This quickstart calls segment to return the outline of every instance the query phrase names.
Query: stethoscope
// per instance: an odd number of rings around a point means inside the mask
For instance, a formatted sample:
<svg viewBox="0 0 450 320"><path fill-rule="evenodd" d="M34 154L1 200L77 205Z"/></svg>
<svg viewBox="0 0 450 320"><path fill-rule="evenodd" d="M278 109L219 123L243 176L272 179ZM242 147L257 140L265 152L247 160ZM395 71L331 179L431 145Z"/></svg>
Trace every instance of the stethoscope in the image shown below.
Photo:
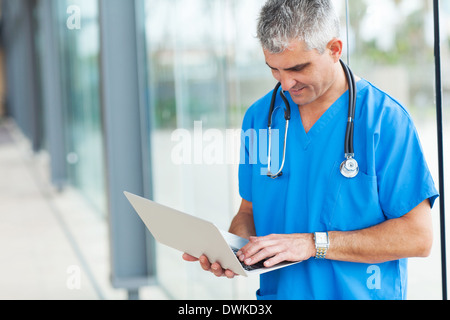
<svg viewBox="0 0 450 320"><path fill-rule="evenodd" d="M347 124L345 138L344 153L345 159L340 166L340 173L346 178L353 178L357 176L359 172L359 167L354 155L353 139L354 133L354 123L356 104L356 94L357 92L355 79L353 74L349 67L341 60L339 60L344 70L349 88L349 106ZM285 128L282 163L277 173L272 173L271 167L272 131L272 117L275 107L276 96L282 83L278 83L273 92L269 113L268 122L268 133L269 137L268 156L268 169L267 176L273 179L276 179L282 176L286 158L286 150L288 129L291 118L291 110L289 102L286 97L283 90L281 90L280 95L286 107L285 114L286 123Z"/></svg>

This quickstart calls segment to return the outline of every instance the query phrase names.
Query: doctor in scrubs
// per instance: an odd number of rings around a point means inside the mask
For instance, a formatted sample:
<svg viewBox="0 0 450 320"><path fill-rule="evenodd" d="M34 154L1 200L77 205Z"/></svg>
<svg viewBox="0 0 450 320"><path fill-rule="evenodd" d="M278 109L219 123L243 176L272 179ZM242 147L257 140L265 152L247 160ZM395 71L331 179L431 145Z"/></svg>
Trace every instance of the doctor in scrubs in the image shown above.
<svg viewBox="0 0 450 320"><path fill-rule="evenodd" d="M364 79L355 76L357 93L354 126L354 153L359 165L359 175L350 179L341 174L340 165L344 159L344 140L348 116L349 84L340 61L343 45L339 37L339 20L330 0L269 0L262 9L258 25L258 37L262 45L266 63L281 86L291 107L291 118L286 143L286 157L282 176L272 179L267 176L268 159L260 155L265 153L259 149L267 145L258 134L253 140L243 133L239 174L239 188L242 201L239 211L231 223L230 232L249 239L249 243L238 252L239 259L250 266L264 259L268 267L284 261L300 261L301 263L261 275L257 299L406 299L407 287L407 257L428 257L432 244L431 208L438 195L424 156L417 132L408 111L397 101ZM243 121L243 132L267 132L269 109L273 92L269 92L249 108ZM278 161L272 160L280 166L283 152L285 126L283 101L277 93L272 126L280 132L271 138L279 142ZM204 257L199 258L201 267L219 277L233 278L235 274ZM199 261L186 254L182 257L188 261Z"/></svg>

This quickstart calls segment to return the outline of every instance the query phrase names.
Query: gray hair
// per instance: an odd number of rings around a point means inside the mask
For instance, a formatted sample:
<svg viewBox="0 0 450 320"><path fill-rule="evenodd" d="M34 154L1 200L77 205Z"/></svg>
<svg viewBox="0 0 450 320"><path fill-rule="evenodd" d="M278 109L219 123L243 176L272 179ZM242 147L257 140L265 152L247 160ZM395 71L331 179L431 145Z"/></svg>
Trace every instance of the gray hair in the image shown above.
<svg viewBox="0 0 450 320"><path fill-rule="evenodd" d="M287 49L292 40L299 40L305 42L308 50L317 49L321 55L324 53L327 45L331 40L340 36L340 22L331 0L268 0L261 10L258 23L257 35L264 49L274 54L280 53Z"/></svg>

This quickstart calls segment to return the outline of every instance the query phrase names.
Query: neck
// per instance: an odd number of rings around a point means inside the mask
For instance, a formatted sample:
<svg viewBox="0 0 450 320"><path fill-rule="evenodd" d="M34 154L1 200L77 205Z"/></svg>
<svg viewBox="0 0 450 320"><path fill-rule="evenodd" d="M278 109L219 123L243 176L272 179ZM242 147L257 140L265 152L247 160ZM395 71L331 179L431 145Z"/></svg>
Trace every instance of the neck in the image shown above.
<svg viewBox="0 0 450 320"><path fill-rule="evenodd" d="M326 89L324 93L319 98L312 102L306 105L299 106L300 113L305 131L308 132L312 127L315 123L334 103L334 102L348 90L348 85L346 77L340 63L337 63L332 73L333 80Z"/></svg>

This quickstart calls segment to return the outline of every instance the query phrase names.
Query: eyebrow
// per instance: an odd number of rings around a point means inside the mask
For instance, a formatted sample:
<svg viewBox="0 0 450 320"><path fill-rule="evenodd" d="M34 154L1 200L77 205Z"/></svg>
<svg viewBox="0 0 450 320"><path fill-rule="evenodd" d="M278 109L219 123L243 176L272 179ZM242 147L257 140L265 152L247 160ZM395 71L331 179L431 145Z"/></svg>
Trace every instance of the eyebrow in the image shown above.
<svg viewBox="0 0 450 320"><path fill-rule="evenodd" d="M310 65L312 63L308 62L307 63L299 64L295 66L288 68L282 70L286 71L300 71L304 69ZM271 66L266 62L266 64L270 69L275 70L279 70Z"/></svg>

